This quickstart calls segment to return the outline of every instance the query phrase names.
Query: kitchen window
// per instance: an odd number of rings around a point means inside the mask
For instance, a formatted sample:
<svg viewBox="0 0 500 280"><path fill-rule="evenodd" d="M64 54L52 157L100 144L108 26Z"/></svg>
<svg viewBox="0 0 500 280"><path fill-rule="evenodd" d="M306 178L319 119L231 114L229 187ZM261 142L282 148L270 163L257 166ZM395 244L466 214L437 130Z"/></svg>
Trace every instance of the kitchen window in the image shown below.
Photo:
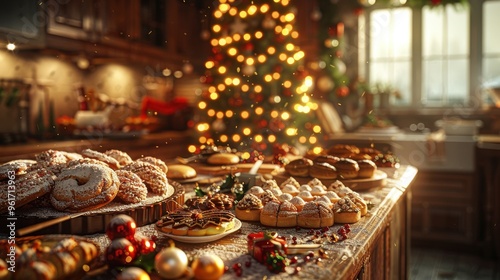
<svg viewBox="0 0 500 280"><path fill-rule="evenodd" d="M490 102L485 95L484 85L495 79L500 79L500 51L498 47L500 39L496 34L500 25L500 0L479 0L473 1L468 5L413 8L406 6L388 8L373 6L360 18L359 27L359 64L360 75L372 85L379 84L395 89L400 93L398 98L391 99L391 109L453 108L460 107L479 109L483 102Z"/></svg>

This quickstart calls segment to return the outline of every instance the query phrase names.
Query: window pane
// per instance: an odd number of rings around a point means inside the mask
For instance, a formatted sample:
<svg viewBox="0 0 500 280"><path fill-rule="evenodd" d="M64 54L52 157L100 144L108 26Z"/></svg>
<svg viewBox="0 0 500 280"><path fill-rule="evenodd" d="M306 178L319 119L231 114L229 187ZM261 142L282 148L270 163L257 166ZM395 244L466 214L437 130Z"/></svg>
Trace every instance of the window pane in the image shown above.
<svg viewBox="0 0 500 280"><path fill-rule="evenodd" d="M468 71L467 73L468 65L468 60L465 59L449 60L448 63L448 79L447 88L448 98L448 102L453 103L460 103L468 99L468 93L467 95L468 87Z"/></svg>
<svg viewBox="0 0 500 280"><path fill-rule="evenodd" d="M484 3L483 10L484 15L483 18L483 24L484 28L483 35L483 78L487 86L492 85L500 85L500 33L499 29L500 25L500 1L490 1Z"/></svg>
<svg viewBox="0 0 500 280"><path fill-rule="evenodd" d="M370 39L369 37L371 43L370 48L370 54L371 58L375 59L380 58L387 58L390 52L390 29L390 15L389 10L378 10L371 13L370 28Z"/></svg>
<svg viewBox="0 0 500 280"><path fill-rule="evenodd" d="M500 1L490 1L484 3L483 10L484 15L483 20L484 31L483 32L483 39L484 53L487 54L495 53L499 54L500 50L500 38L499 34L500 20Z"/></svg>
<svg viewBox="0 0 500 280"><path fill-rule="evenodd" d="M408 61L401 62L394 62L394 71L393 75L394 79L392 81L393 87L399 91L401 98L396 100L395 98L394 103L400 105L408 105L412 102L411 91L411 63Z"/></svg>
<svg viewBox="0 0 500 280"><path fill-rule="evenodd" d="M423 18L422 24L423 24L422 30L423 38L426 38L423 41L422 51L424 56L441 55L443 52L443 10L438 8L432 9L428 7L424 7L423 12L422 18Z"/></svg>
<svg viewBox="0 0 500 280"><path fill-rule="evenodd" d="M429 61L424 61L423 64L423 86L422 103L425 104L431 102L439 101L442 99L443 87L443 79L442 75L443 71L443 60L431 60Z"/></svg>
<svg viewBox="0 0 500 280"><path fill-rule="evenodd" d="M447 42L448 50L447 55L467 55L469 52L469 17L468 13L466 13L464 8L461 8L450 5L447 5Z"/></svg>
<svg viewBox="0 0 500 280"><path fill-rule="evenodd" d="M411 38L410 40L411 30L411 9L395 9L393 12L393 27L392 38L391 43L393 56L396 58L408 58L411 51L410 46Z"/></svg>

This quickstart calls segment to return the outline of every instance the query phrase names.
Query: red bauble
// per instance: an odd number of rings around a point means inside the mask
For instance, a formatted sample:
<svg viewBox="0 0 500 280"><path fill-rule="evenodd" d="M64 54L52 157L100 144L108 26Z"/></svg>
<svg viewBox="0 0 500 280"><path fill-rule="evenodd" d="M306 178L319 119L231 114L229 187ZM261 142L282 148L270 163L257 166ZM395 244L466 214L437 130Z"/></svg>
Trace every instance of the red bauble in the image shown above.
<svg viewBox="0 0 500 280"><path fill-rule="evenodd" d="M133 218L127 215L121 214L112 218L108 224L106 229L106 233L108 237L112 240L119 238L125 238L134 237L136 230L136 224Z"/></svg>
<svg viewBox="0 0 500 280"><path fill-rule="evenodd" d="M245 51L253 51L254 47L255 46L251 43L249 42L245 44L243 48Z"/></svg>
<svg viewBox="0 0 500 280"><path fill-rule="evenodd" d="M133 262L137 256L137 252L136 248L128 239L124 238L119 238L112 240L111 244L107 247L106 252L106 261L111 265L127 265Z"/></svg>
<svg viewBox="0 0 500 280"><path fill-rule="evenodd" d="M345 96L349 95L349 88L346 86L340 86L337 90L336 92L337 96L342 97L347 97Z"/></svg>
<svg viewBox="0 0 500 280"><path fill-rule="evenodd" d="M156 248L156 244L152 239L145 236L141 234L136 234L131 242L136 248L139 254L145 255L154 252Z"/></svg>

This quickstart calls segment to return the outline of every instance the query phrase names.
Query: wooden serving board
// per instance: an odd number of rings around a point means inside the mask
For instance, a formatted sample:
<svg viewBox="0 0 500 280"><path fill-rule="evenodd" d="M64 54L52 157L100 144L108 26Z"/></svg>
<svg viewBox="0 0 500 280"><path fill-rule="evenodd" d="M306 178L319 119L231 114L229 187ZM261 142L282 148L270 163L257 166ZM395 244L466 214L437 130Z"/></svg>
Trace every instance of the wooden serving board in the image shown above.
<svg viewBox="0 0 500 280"><path fill-rule="evenodd" d="M191 163L188 165L192 167L200 174L204 174L214 176L233 174L239 172L247 172L251 169L254 164L252 163L243 163L232 165L228 165L220 166L212 165L201 163ZM281 166L273 164L269 164L263 163L257 172L260 174L269 174L273 172L277 172Z"/></svg>
<svg viewBox="0 0 500 280"><path fill-rule="evenodd" d="M371 178L355 179L344 180L338 179L343 182L345 186L350 188L355 191L360 191L367 190L380 187L385 186L387 182L387 175L384 171L376 170L374 174ZM272 175L279 185L291 176L288 173L282 170L278 172L273 174ZM292 176L301 184L306 184L314 178L311 177L298 177ZM336 179L330 179L328 180L324 179L320 180L324 185L328 187L332 183L336 181Z"/></svg>

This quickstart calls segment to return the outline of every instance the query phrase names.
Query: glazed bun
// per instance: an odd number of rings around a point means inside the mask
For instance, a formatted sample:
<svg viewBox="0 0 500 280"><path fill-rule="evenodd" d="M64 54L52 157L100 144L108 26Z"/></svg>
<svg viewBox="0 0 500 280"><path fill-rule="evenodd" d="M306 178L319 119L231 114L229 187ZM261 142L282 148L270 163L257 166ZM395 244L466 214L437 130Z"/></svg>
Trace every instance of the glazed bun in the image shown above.
<svg viewBox="0 0 500 280"><path fill-rule="evenodd" d="M307 202L304 206L301 212L299 212L297 220L297 225L304 228L319 228L332 226L334 223L334 215L332 211L325 203L321 202L311 201L313 202Z"/></svg>
<svg viewBox="0 0 500 280"><path fill-rule="evenodd" d="M337 175L339 179L352 179L357 177L358 176L359 166L357 162L351 159L345 158L341 158L338 162L334 164L334 166L337 170Z"/></svg>
<svg viewBox="0 0 500 280"><path fill-rule="evenodd" d="M181 179L188 179L193 178L197 176L197 172L196 171L193 167L187 165L179 164L172 164L174 165L169 165L167 168L167 178L176 180Z"/></svg>
<svg viewBox="0 0 500 280"><path fill-rule="evenodd" d="M240 162L240 158L235 154L229 153L216 153L208 157L207 162L208 164L215 165L234 165L239 163Z"/></svg>
<svg viewBox="0 0 500 280"><path fill-rule="evenodd" d="M305 158L301 158L292 161L286 165L285 166L285 171L287 171L291 176L304 177L308 177L309 175L309 168L313 165L313 161L309 159Z"/></svg>
<svg viewBox="0 0 500 280"><path fill-rule="evenodd" d="M327 163L332 165L338 161L340 160L340 158L332 155L319 155L312 161L315 163Z"/></svg>
<svg viewBox="0 0 500 280"><path fill-rule="evenodd" d="M332 165L328 163L314 163L314 165L309 168L309 174L310 176L321 180L324 179L328 179L332 180L337 178L337 169Z"/></svg>
<svg viewBox="0 0 500 280"><path fill-rule="evenodd" d="M353 145L339 144L337 144L328 149L326 154L338 157L348 157L354 154L358 154L359 152L359 148Z"/></svg>
<svg viewBox="0 0 500 280"><path fill-rule="evenodd" d="M376 164L371 160L358 160L357 162L359 167L358 176L358 178L370 178L374 175L377 168Z"/></svg>

